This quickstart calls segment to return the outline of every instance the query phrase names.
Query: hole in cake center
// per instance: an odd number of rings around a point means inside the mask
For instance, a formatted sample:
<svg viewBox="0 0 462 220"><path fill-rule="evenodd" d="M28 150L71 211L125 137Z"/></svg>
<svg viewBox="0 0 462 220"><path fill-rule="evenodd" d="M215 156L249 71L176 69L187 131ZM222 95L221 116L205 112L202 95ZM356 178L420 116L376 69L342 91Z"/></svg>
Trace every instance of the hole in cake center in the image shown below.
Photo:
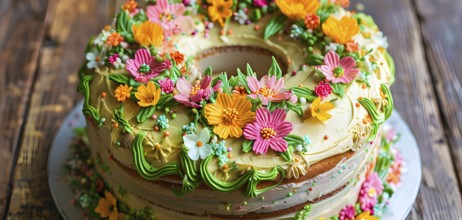
<svg viewBox="0 0 462 220"><path fill-rule="evenodd" d="M253 71L257 73L258 78L260 78L268 73L272 61L272 57L275 57L283 73L287 73L288 66L284 59L268 49L253 46L235 45L233 46L229 46L217 47L202 51L196 58L199 69L202 72L210 66L212 67L213 73L227 72L228 76L232 76L237 75L237 71L238 67L243 73L246 73L246 68L247 62L252 67Z"/></svg>

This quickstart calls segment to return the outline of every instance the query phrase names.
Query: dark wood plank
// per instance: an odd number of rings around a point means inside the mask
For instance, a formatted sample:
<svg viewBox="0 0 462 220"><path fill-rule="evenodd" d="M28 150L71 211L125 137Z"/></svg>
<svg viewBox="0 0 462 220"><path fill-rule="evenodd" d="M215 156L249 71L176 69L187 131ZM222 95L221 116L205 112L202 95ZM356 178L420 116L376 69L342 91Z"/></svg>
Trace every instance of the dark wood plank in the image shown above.
<svg viewBox="0 0 462 220"><path fill-rule="evenodd" d="M45 44L40 51L40 64L37 78L31 98L31 106L27 114L27 121L24 134L20 146L19 158L15 169L13 191L8 212L8 219L59 219L59 214L56 210L48 188L47 177L47 158L49 149L55 133L61 124L63 119L74 105L81 97L75 90L77 83L77 72L84 58L84 49L89 38L99 32L109 20L107 16L107 1L81 0L62 0L51 2L52 6L47 18L50 24L47 28Z"/></svg>
<svg viewBox="0 0 462 220"><path fill-rule="evenodd" d="M459 186L462 187L462 113L461 109L462 105L462 89L461 85L462 79L462 44L459 42L462 37L462 1L452 0L439 1L419 0L417 2L418 15L421 21L423 38L427 54L427 58L436 88L436 92L439 102L440 109L442 113L445 124L446 136L449 142L453 161L458 174Z"/></svg>
<svg viewBox="0 0 462 220"><path fill-rule="evenodd" d="M410 126L416 138L419 145L423 165L422 169L423 173L419 194L409 219L462 219L462 205L460 191L447 140L444 133L444 129L434 89L434 85L427 66L424 47L421 37L420 24L416 14L415 8L411 0L371 0L362 1L366 7L366 12L372 15L389 39L391 53L395 59L397 69L396 82L392 89L397 109L403 116Z"/></svg>
<svg viewBox="0 0 462 220"><path fill-rule="evenodd" d="M0 4L0 92L0 125L0 216L4 216L11 191L11 184L10 180L11 172L16 156L17 148L24 122L24 118L28 105L37 63L38 52L42 41L42 35L44 28L44 24L47 7L47 0L3 0Z"/></svg>

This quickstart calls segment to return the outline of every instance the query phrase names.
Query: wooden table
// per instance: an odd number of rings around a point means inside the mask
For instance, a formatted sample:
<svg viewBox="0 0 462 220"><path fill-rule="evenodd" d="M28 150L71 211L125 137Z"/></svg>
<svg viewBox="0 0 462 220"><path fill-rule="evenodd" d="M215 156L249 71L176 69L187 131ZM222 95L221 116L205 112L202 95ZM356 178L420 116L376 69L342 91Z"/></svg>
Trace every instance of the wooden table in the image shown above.
<svg viewBox="0 0 462 220"><path fill-rule="evenodd" d="M0 4L0 187L0 215L9 219L60 219L49 191L47 181L47 156L53 137L67 113L82 97L76 93L77 71L84 57L83 51L89 37L97 33L110 19L108 8L109 0L3 0ZM434 219L457 220L462 219L461 185L462 179L462 42L462 0L363 0L367 13L372 15L389 39L391 53L395 58L397 70L396 81L392 89L397 109L409 124L419 144L423 165L422 181L416 203L408 219Z"/></svg>

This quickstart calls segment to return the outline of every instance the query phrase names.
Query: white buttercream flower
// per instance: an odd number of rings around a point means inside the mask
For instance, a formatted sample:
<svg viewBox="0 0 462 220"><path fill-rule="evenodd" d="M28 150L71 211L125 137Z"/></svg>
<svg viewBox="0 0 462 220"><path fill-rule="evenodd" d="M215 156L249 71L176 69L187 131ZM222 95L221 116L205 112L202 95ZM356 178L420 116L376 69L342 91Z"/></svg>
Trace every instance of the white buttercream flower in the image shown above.
<svg viewBox="0 0 462 220"><path fill-rule="evenodd" d="M111 34L112 33L108 30L103 29L101 33L94 39L93 44L96 45L102 45L106 42L108 38Z"/></svg>
<svg viewBox="0 0 462 220"><path fill-rule="evenodd" d="M238 10L240 11L234 13L234 20L237 21L238 21L238 23L242 25L246 23L248 19L248 17L246 13L242 10Z"/></svg>
<svg viewBox="0 0 462 220"><path fill-rule="evenodd" d="M203 129L197 134L199 135L194 134L190 134L183 136L183 137L184 144L188 150L188 155L191 159L195 161L199 159L199 158L204 159L212 153L212 149L210 145L206 143L208 143L210 139L210 135L207 129Z"/></svg>
<svg viewBox="0 0 462 220"><path fill-rule="evenodd" d="M104 65L104 63L100 56L97 53L93 52L89 52L87 53L86 54L86 58L88 62L87 63L87 68L90 69L94 69L98 67L99 66Z"/></svg>
<svg viewBox="0 0 462 220"><path fill-rule="evenodd" d="M331 43L325 47L325 50L328 51L336 51L339 44L335 43Z"/></svg>

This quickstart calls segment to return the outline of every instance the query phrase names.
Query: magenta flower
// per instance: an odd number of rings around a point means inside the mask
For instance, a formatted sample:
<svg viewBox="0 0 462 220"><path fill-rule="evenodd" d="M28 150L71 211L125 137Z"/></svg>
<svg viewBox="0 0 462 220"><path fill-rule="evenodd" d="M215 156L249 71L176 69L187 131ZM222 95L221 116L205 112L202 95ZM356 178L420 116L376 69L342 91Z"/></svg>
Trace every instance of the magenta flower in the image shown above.
<svg viewBox="0 0 462 220"><path fill-rule="evenodd" d="M359 72L359 70L355 68L356 64L355 60L351 57L345 57L340 60L339 55L331 50L326 55L324 58L325 65L317 66L319 67L315 67L324 74L328 82L339 83L348 83L354 80Z"/></svg>
<svg viewBox="0 0 462 220"><path fill-rule="evenodd" d="M158 76L161 72L165 70L167 66L164 62L157 62L156 59L151 56L149 50L145 49L139 49L135 54L135 59L129 59L126 64L126 69L137 81L145 83L149 81L152 78Z"/></svg>
<svg viewBox="0 0 462 220"><path fill-rule="evenodd" d="M355 207L351 205L347 205L340 211L339 216L339 220L353 220L355 218L356 212Z"/></svg>
<svg viewBox="0 0 462 220"><path fill-rule="evenodd" d="M363 211L368 211L372 214L374 214L374 207L376 204L378 200L378 196L382 194L383 190L383 186L382 181L378 175L377 172L372 172L374 173L369 174L361 187L359 197L360 206Z"/></svg>
<svg viewBox="0 0 462 220"><path fill-rule="evenodd" d="M201 82L196 81L194 86L184 78L179 78L176 84L176 87L180 94L175 95L174 98L177 101L188 107L197 108L202 107L198 104L203 100L208 100L213 91L210 86L211 80L211 76L205 76Z"/></svg>
<svg viewBox="0 0 462 220"><path fill-rule="evenodd" d="M316 95L322 99L322 100L329 96L332 92L332 86L331 88L330 84L326 83L323 81L322 81L316 86L315 86L314 90Z"/></svg>
<svg viewBox="0 0 462 220"><path fill-rule="evenodd" d="M173 92L174 87L174 83L170 78L166 78L164 79L158 81L158 82L160 86L161 90L162 91L168 94Z"/></svg>
<svg viewBox="0 0 462 220"><path fill-rule="evenodd" d="M268 75L264 75L259 82L256 77L247 76L248 86L252 93L248 96L254 99L258 98L262 98L262 105L268 105L268 101L275 102L280 102L284 100L289 99L291 95L291 93L287 91L281 91L284 87L284 79L282 78L276 80L276 77L274 76L269 77Z"/></svg>
<svg viewBox="0 0 462 220"><path fill-rule="evenodd" d="M261 108L256 111L256 118L255 122L251 124L247 124L244 130L244 137L250 140L254 140L253 151L257 154L266 154L269 147L270 148L277 152L283 152L287 150L288 144L283 138L291 132L293 127L291 123L285 121L286 116L286 112L282 109L276 109L271 114L267 108Z"/></svg>
<svg viewBox="0 0 462 220"><path fill-rule="evenodd" d="M263 7L268 5L268 4L267 0L254 0L254 6L262 8Z"/></svg>
<svg viewBox="0 0 462 220"><path fill-rule="evenodd" d="M193 27L193 23L190 16L184 16L185 11L186 9L184 4L180 3L170 4L168 0L158 0L155 6L147 6L147 15L150 20L161 25L164 31L165 38L169 37L173 35L181 33L182 31L187 32Z"/></svg>

